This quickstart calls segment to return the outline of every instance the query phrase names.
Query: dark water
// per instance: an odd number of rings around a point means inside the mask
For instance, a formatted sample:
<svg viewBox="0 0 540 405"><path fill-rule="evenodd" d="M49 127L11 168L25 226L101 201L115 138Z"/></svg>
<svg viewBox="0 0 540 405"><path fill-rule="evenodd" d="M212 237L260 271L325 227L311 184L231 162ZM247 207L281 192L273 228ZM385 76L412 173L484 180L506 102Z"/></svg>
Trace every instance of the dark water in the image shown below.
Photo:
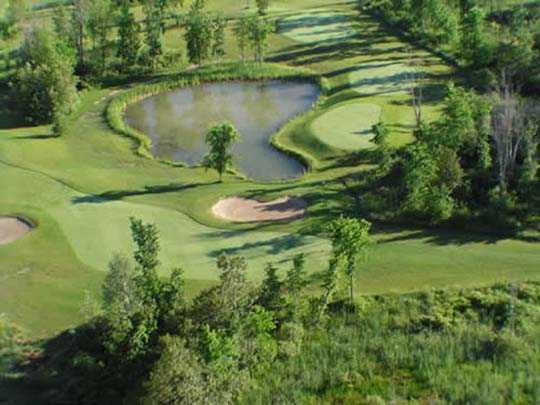
<svg viewBox="0 0 540 405"><path fill-rule="evenodd" d="M235 167L253 180L263 181L292 178L302 175L304 168L298 161L274 149L269 142L272 135L290 119L308 110L319 96L319 89L315 84L295 82L269 81L267 82L236 82L207 84L178 90L151 97L129 107L126 112L125 119L130 126L147 134L152 140L152 151L156 157L182 162L192 165L200 163L208 149L204 141L206 133L211 126L225 120L232 122L241 134L242 141L234 147Z"/></svg>

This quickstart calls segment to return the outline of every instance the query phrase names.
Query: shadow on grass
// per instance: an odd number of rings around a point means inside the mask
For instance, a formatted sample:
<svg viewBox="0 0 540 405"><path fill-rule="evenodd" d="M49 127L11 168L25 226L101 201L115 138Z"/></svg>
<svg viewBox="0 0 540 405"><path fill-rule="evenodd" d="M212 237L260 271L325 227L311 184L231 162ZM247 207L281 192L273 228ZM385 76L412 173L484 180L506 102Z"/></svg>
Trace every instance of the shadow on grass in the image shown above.
<svg viewBox="0 0 540 405"><path fill-rule="evenodd" d="M211 183L191 183L185 184L175 183L171 183L167 185L147 186L140 190L114 190L108 191L98 194L93 194L79 197L75 197L71 200L74 204L93 203L102 203L110 201L120 200L126 197L154 194L177 192L194 188L204 185L216 184L217 182Z"/></svg>
<svg viewBox="0 0 540 405"><path fill-rule="evenodd" d="M276 255L284 253L291 250L301 248L308 245L313 242L313 237L305 235L293 234L290 234L253 242L246 242L237 246L221 249L214 250L208 253L208 256L214 258L218 257L223 254L228 255L241 255L245 250L260 249L264 249L264 253L268 255ZM224 239L236 236L245 231L219 231L213 233L211 237L218 239ZM268 261L273 261L271 257ZM286 258L282 262L288 261Z"/></svg>

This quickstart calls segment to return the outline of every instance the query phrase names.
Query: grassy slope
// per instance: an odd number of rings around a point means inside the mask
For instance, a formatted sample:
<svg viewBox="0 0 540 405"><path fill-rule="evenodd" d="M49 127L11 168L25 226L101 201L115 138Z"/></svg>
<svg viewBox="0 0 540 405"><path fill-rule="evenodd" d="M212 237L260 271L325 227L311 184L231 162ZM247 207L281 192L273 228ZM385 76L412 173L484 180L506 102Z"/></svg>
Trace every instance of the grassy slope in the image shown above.
<svg viewBox="0 0 540 405"><path fill-rule="evenodd" d="M192 286L199 288L215 278L213 259L220 250L245 255L251 259L253 278L259 277L265 260L280 261L300 250L310 252L310 269L321 269L328 244L320 239L300 236L313 231L331 215L340 212L347 199L341 186L330 180L362 168L356 160L343 161L344 155L316 142L310 132L310 121L344 101L381 105L383 119L392 124L394 141L400 143L410 140L410 108L401 104L407 100L405 95L362 95L350 76L363 64L380 59L403 58L406 46L380 30L377 24L363 16L356 23L361 36L343 43L339 49L320 43L304 44L279 35L272 36L272 60L309 67L327 76L333 88L326 102L305 118L289 125L278 138L281 143L306 150L314 159L316 169L297 182L261 185L229 178L226 184L217 184L215 176L200 169L175 168L135 157L128 141L112 133L104 122L102 114L112 89L92 91L85 95L82 111L68 135L60 139L50 138L46 127L0 129L0 190L0 213L23 213L40 222L39 229L23 240L0 248L0 309L34 332L53 331L76 322L83 289L96 292L105 264L112 251L129 251L127 219L131 214L159 223L163 238L165 271L172 265L183 264ZM432 231L386 229L375 232L378 243L360 276L358 288L361 292L402 291L435 286L480 284L502 279L538 279L539 245L515 240L493 240L489 237ZM242 194L268 198L281 194L302 195L310 204L310 218L290 225L228 225L209 216L211 205L222 196ZM324 2L316 0L299 0L292 3L277 2L276 12L283 16L298 14L297 9L322 6ZM357 13L349 2L327 7L353 15ZM239 9L230 2L215 0L211 6L225 5L229 14ZM168 36L170 44L180 33L171 32ZM433 73L445 74L435 62ZM436 111L435 97L430 109ZM439 91L436 87L430 94L437 95Z"/></svg>

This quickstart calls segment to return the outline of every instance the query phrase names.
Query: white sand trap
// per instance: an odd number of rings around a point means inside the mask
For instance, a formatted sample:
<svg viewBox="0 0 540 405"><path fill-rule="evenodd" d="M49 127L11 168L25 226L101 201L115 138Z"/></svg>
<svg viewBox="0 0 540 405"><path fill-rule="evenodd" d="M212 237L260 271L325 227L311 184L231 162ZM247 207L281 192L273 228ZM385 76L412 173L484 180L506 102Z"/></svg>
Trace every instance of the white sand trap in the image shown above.
<svg viewBox="0 0 540 405"><path fill-rule="evenodd" d="M26 221L22 219L15 217L0 217L0 245L4 245L12 242L16 240L21 238L32 230L32 225Z"/></svg>
<svg viewBox="0 0 540 405"><path fill-rule="evenodd" d="M238 197L230 197L218 201L212 208L213 213L216 217L227 220L237 222L278 221L300 219L306 215L306 204L303 199L291 197L284 197L268 202L261 202L254 199L250 199Z"/></svg>

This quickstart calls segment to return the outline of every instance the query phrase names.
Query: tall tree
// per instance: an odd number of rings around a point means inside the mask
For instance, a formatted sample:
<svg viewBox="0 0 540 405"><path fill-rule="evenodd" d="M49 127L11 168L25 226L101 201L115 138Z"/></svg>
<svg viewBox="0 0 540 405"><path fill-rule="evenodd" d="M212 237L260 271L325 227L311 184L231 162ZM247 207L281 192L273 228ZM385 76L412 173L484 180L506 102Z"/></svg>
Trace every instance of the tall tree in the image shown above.
<svg viewBox="0 0 540 405"><path fill-rule="evenodd" d="M203 60L207 58L211 48L212 42L212 22L208 15L204 10L204 2L194 1L191 6L187 17L186 24L185 38L187 43L188 57L191 63L201 64Z"/></svg>
<svg viewBox="0 0 540 405"><path fill-rule="evenodd" d="M238 19L234 27L234 32L240 53L241 59L244 63L246 59L246 49L248 45L249 41L249 21L250 21L249 17L244 15Z"/></svg>
<svg viewBox="0 0 540 405"><path fill-rule="evenodd" d="M204 158L203 162L205 167L216 170L218 172L220 181L222 181L223 173L232 166L233 158L232 154L230 150L233 145L240 140L240 135L233 125L230 123L227 122L217 125L210 129L206 136L206 144L210 147L210 151Z"/></svg>
<svg viewBox="0 0 540 405"><path fill-rule="evenodd" d="M360 256L366 256L367 249L370 244L370 238L369 233L371 226L369 222L363 219L347 218L342 217L333 221L328 228L333 250L332 255L338 262L345 261L345 271L348 281L350 305L354 305L354 277L358 260Z"/></svg>
<svg viewBox="0 0 540 405"><path fill-rule="evenodd" d="M276 267L270 263L268 263L265 270L265 277L261 285L258 301L258 304L267 310L276 312L280 310L282 305L282 295L281 297L283 282L279 278Z"/></svg>
<svg viewBox="0 0 540 405"><path fill-rule="evenodd" d="M227 24L227 20L223 16L219 15L214 17L212 21L212 39L211 52L213 58L218 59L224 56L225 52L224 46L225 44L225 31Z"/></svg>
<svg viewBox="0 0 540 405"><path fill-rule="evenodd" d="M152 68L155 69L161 62L161 58L163 54L163 49L162 38L164 29L163 26L163 5L162 0L144 0L143 7L145 14L145 19L144 23L145 27L145 41L147 49L147 57Z"/></svg>
<svg viewBox="0 0 540 405"><path fill-rule="evenodd" d="M77 51L79 70L85 71L86 52L85 43L90 5L91 7L91 0L74 0L72 11L73 36L75 43L75 47Z"/></svg>
<svg viewBox="0 0 540 405"><path fill-rule="evenodd" d="M272 24L265 18L256 15L249 17L248 23L249 33L248 37L250 42L251 47L254 53L255 60L261 64L264 60L264 56L266 48L268 45L268 38L273 29Z"/></svg>
<svg viewBox="0 0 540 405"><path fill-rule="evenodd" d="M118 20L118 31L117 54L120 57L121 61L122 70L126 70L137 64L141 43L139 33L140 28L133 15L129 7L129 4L124 3L121 7L120 14Z"/></svg>
<svg viewBox="0 0 540 405"><path fill-rule="evenodd" d="M93 43L94 52L98 52L100 59L99 68L102 73L106 68L108 51L108 37L113 21L113 10L111 0L95 0L90 3L88 14L88 31Z"/></svg>
<svg viewBox="0 0 540 405"><path fill-rule="evenodd" d="M50 123L69 114L77 104L78 98L76 87L77 79L74 73L74 56L70 49L66 48L54 33L44 28L33 28L25 34L25 38L19 52L22 66L17 71L13 85L13 98L29 122L39 124Z"/></svg>

